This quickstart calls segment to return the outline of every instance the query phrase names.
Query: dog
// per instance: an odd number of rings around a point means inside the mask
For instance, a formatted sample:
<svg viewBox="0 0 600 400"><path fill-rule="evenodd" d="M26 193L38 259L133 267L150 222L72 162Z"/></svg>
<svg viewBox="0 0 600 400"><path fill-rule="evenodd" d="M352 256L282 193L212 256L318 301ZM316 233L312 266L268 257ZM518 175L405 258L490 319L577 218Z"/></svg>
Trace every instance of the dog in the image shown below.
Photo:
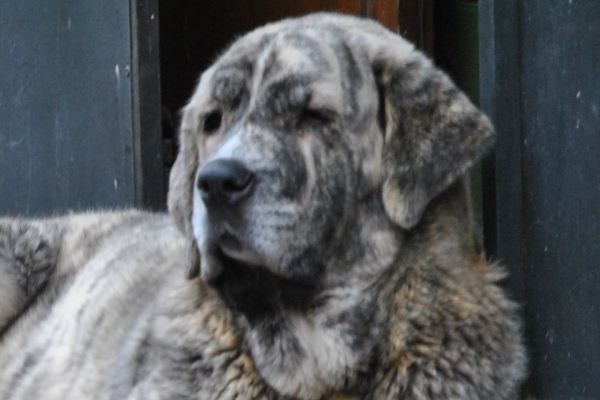
<svg viewBox="0 0 600 400"><path fill-rule="evenodd" d="M317 14L266 25L238 39L202 76L195 92L183 111L180 132L180 150L172 170L168 200L170 215L132 211L85 213L38 220L7 218L0 220L0 388L2 399L342 399L516 399L525 373L526 358L516 308L497 284L506 275L499 266L487 263L474 234L465 180L467 171L494 145L492 124L446 76L408 42L373 21L333 14Z"/></svg>

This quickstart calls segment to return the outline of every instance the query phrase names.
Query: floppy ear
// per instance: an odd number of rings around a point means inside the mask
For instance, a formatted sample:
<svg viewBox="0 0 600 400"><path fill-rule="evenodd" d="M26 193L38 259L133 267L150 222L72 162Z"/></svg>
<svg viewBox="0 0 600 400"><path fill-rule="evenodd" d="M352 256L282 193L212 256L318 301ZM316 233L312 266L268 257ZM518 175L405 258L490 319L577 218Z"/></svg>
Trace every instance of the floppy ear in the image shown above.
<svg viewBox="0 0 600 400"><path fill-rule="evenodd" d="M406 229L410 229L418 223L428 203L446 189L476 163L494 143L494 131L489 119L473 105L445 74L438 69L423 55L402 38L387 31L377 41L377 47L370 55L380 99L380 122L385 133L383 156L383 164L386 175L383 186L383 199L386 212L395 223Z"/></svg>
<svg viewBox="0 0 600 400"><path fill-rule="evenodd" d="M170 178L168 198L168 209L177 226L184 233L186 240L186 278L192 279L199 275L200 265L200 256L193 231L192 223L193 201L193 187L196 170L198 166L198 153L193 138L193 121L194 116L192 112L186 110L184 116L180 132L180 149L170 174Z"/></svg>

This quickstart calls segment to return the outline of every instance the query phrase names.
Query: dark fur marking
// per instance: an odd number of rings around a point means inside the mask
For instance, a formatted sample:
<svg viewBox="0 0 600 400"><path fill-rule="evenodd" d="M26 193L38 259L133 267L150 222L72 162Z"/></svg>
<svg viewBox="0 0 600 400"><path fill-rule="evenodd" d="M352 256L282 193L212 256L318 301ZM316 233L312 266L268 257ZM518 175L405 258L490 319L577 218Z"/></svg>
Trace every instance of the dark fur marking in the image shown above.
<svg viewBox="0 0 600 400"><path fill-rule="evenodd" d="M147 361L150 354L149 350L151 349L151 342L148 334L139 344L136 349L133 359L133 364L134 364L132 376L132 388L142 379L142 375L143 369Z"/></svg>
<svg viewBox="0 0 600 400"><path fill-rule="evenodd" d="M346 77L347 81L354 93L358 91L362 88L363 84L363 80L361 71L355 58L353 52L347 43L343 42L341 48L344 56L341 58L345 64Z"/></svg>
<svg viewBox="0 0 600 400"><path fill-rule="evenodd" d="M274 354L267 354L266 358L272 358L271 363L278 361L278 367L287 370L295 369L301 359L306 357L306 353L286 320L280 315L270 319L266 319L254 326L259 335L257 339L258 344L263 348L270 349L275 349Z"/></svg>
<svg viewBox="0 0 600 400"><path fill-rule="evenodd" d="M281 65L278 59L277 60L277 55L275 52L271 52L265 61L262 75L262 79L263 81L267 79L271 74L274 71L279 71Z"/></svg>
<svg viewBox="0 0 600 400"><path fill-rule="evenodd" d="M230 70L216 75L213 79L213 97L218 101L225 105L227 109L234 110L238 108L245 98L249 98L249 91L246 85L246 78L235 72Z"/></svg>
<svg viewBox="0 0 600 400"><path fill-rule="evenodd" d="M374 379L380 367L381 363L381 354L380 350L377 346L372 349L367 361L357 372L356 380L350 386L350 382L346 382L345 386L349 388L354 387L359 391L366 391L371 388Z"/></svg>
<svg viewBox="0 0 600 400"><path fill-rule="evenodd" d="M234 72L240 76L250 79L254 72L254 56L251 60L248 55L242 55L233 62L229 62L222 65L219 69L220 72L225 72L229 71L229 73Z"/></svg>
<svg viewBox="0 0 600 400"><path fill-rule="evenodd" d="M50 280L46 280L38 289L35 296L30 297L27 302L18 313L7 322L5 326L0 329L0 339L7 333L16 321L18 321L21 316L26 314L30 308L34 307L37 303L51 304L56 300L69 284L70 285L73 281L76 274L70 273L54 277L53 280L52 285L49 284ZM51 289L47 289L50 287L51 285Z"/></svg>
<svg viewBox="0 0 600 400"><path fill-rule="evenodd" d="M77 380L85 370L82 368L80 368L80 365L85 365L85 361L90 357L90 353L86 352L83 352L79 354L78 353L76 362L71 363L67 368L70 370L76 371L75 375ZM86 335L84 341L83 339L82 347L87 349L92 347L92 343L96 342L96 337L92 335ZM106 311L102 310L100 313L100 315L95 318L92 324L93 327L96 328L102 324L106 317ZM80 330L78 330L76 336L80 336ZM82 341L75 339L75 341L81 343ZM95 329L91 330L94 331Z"/></svg>
<svg viewBox="0 0 600 400"><path fill-rule="evenodd" d="M43 233L36 227L28 223L20 221L0 225L0 260L17 274L17 281L26 298L30 298L36 294L41 286L49 279L55 267L59 251L58 246L52 246L47 240L57 232Z"/></svg>
<svg viewBox="0 0 600 400"><path fill-rule="evenodd" d="M190 387L195 387L197 391L202 384L202 383L213 374L214 370L210 363L205 358L203 354L194 348L177 348L175 347L169 350L173 370L169 373L176 379L180 380L182 379L186 381Z"/></svg>
<svg viewBox="0 0 600 400"><path fill-rule="evenodd" d="M386 129L387 125L387 121L385 107L385 91L383 86L381 83L381 76L383 72L378 66L377 68L373 68L373 72L375 79L378 96L377 121L383 135L385 136Z"/></svg>
<svg viewBox="0 0 600 400"><path fill-rule="evenodd" d="M377 315L377 304L376 299L366 298L360 304L350 309L347 309L336 315L331 316L327 319L326 326L330 328L339 327L342 331L344 340L350 347L353 351L358 352L365 349L365 346L369 343L378 343L372 338L378 333L373 332L373 327L377 326L375 319Z"/></svg>
<svg viewBox="0 0 600 400"><path fill-rule="evenodd" d="M277 194L287 198L294 198L304 189L308 178L307 173L305 160L298 146L298 137L294 135L290 131L277 129L271 125L256 123L258 120L254 119L253 123L260 129L268 131L252 137L253 145L263 148L265 153L276 159L274 164L277 168L257 168L253 170L259 182L264 182L265 187L263 188L267 193L272 192L275 187L273 185L274 181L284 185L276 185L279 191ZM265 140L265 136L268 136L268 140Z"/></svg>
<svg viewBox="0 0 600 400"><path fill-rule="evenodd" d="M307 311L311 306L311 302L306 302L308 294L312 298L325 271L325 267L322 262L323 258L318 249L309 247L289 262L284 271L291 276L293 276L293 280L284 280L283 285L288 287L282 293L282 300L284 300L284 305L302 311ZM324 242L331 238L323 237Z"/></svg>
<svg viewBox="0 0 600 400"><path fill-rule="evenodd" d="M409 391L411 388L418 370L419 370L419 366L417 364L413 363L408 368L407 374L408 378L407 377L407 382L400 395L400 399L402 400L406 399L406 397L409 393Z"/></svg>
<svg viewBox="0 0 600 400"><path fill-rule="evenodd" d="M363 85L363 78L357 62L351 49L345 42L342 42L336 52L341 55L338 59L344 72L344 79L342 79L342 85L344 93L344 98L349 106L349 110L347 110L351 118L354 119L359 113L359 108L357 98L357 94Z"/></svg>
<svg viewBox="0 0 600 400"><path fill-rule="evenodd" d="M13 384L9 388L6 394L6 398L12 398L13 393L22 377L33 367L38 364L39 361L44 352L39 349L37 349L41 351L31 353L33 352L28 353L23 364L19 370L13 375L12 375L10 380Z"/></svg>
<svg viewBox="0 0 600 400"><path fill-rule="evenodd" d="M258 107L252 118L252 120L263 125L271 126L291 133L295 126L300 113L306 105L310 96L310 92L309 85L312 80L310 77L299 74L294 74L285 77L269 85L259 103Z"/></svg>
<svg viewBox="0 0 600 400"><path fill-rule="evenodd" d="M279 173L285 173L286 176L278 177L283 184L280 194L285 198L291 199L298 198L301 194L305 192L308 179L308 175L306 161L299 150L296 142L296 138L284 132L282 140L283 151L279 153L277 162L280 166ZM264 183L268 184L268 181Z"/></svg>
<svg viewBox="0 0 600 400"><path fill-rule="evenodd" d="M322 125L318 133L320 134L321 142L325 147L329 151L334 151L338 147L346 145L341 138L342 134L340 128L335 121L326 125Z"/></svg>
<svg viewBox="0 0 600 400"><path fill-rule="evenodd" d="M305 310L312 308L312 300L317 288L313 281L291 280L280 277L261 267L251 266L221 255L225 263L224 272L211 284L232 308L241 312L246 316L252 326L277 317L283 308Z"/></svg>
<svg viewBox="0 0 600 400"><path fill-rule="evenodd" d="M208 365L204 362L204 357L201 353L195 352L190 352L186 358L185 361L186 364L189 365L190 372L197 375L201 375L204 377L210 377L214 370L212 366Z"/></svg>

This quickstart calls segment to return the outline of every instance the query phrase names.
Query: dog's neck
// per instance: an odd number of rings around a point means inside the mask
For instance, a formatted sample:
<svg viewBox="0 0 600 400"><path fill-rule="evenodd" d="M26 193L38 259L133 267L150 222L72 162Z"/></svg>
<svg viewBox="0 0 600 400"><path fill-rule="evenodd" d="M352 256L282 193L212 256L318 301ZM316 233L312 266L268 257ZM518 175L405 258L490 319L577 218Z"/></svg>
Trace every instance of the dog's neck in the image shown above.
<svg viewBox="0 0 600 400"><path fill-rule="evenodd" d="M404 257L403 246L429 246L428 232L437 230L434 225L449 218L464 222L468 207L463 183L458 183L432 202L426 211L421 222L412 230L407 232L392 224L376 197L354 216L351 226L342 227L346 232L344 242L332 243L328 260L338 260L336 265L323 265L320 278L309 281L295 281L280 277L263 268L231 263L212 285L230 307L244 315L248 325L243 338L262 377L278 392L302 398L318 398L335 391L363 391L370 386L389 349L377 348L378 344L385 343L390 324L382 319L404 277L404 271L413 264ZM446 233L467 246L472 244L471 224L460 224L460 231Z"/></svg>
<svg viewBox="0 0 600 400"><path fill-rule="evenodd" d="M355 390L361 387L366 388L376 371L379 351L376 347L383 335L379 302L380 290L376 289L387 269L393 264L402 242L402 231L390 223L378 195L365 203L365 207L344 226L338 228L344 232L339 241L334 239L322 258L325 264L314 269L321 275L309 280L292 280L280 277L264 268L233 262L227 265L222 275L211 284L232 309L244 315L248 325L244 335L244 339L261 374L269 384L281 393L302 398L319 398L333 391Z"/></svg>

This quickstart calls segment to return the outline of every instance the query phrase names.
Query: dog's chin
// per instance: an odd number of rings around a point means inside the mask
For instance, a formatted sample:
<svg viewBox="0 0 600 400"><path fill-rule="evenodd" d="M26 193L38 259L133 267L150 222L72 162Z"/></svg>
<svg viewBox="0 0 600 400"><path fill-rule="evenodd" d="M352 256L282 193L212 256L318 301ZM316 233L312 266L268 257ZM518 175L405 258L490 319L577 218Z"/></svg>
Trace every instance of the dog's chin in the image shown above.
<svg viewBox="0 0 600 400"><path fill-rule="evenodd" d="M229 234L224 234L217 240L212 243L201 246L200 252L201 256L201 276L204 281L209 283L217 279L228 268L264 268L273 272L271 264L266 257L255 250L235 237Z"/></svg>
<svg viewBox="0 0 600 400"><path fill-rule="evenodd" d="M266 266L267 264L265 257L250 247L246 245L234 237L226 233L219 241L218 246L223 255L240 263L248 264L254 266Z"/></svg>
<svg viewBox="0 0 600 400"><path fill-rule="evenodd" d="M308 282L288 277L272 269L264 256L233 238L223 238L210 247L211 250L201 254L201 271L203 280L211 287L217 291L222 299L233 309L242 312L247 318L251 325L267 319L275 318L282 308L292 308L298 310L307 309L311 305L317 286L315 282Z"/></svg>

